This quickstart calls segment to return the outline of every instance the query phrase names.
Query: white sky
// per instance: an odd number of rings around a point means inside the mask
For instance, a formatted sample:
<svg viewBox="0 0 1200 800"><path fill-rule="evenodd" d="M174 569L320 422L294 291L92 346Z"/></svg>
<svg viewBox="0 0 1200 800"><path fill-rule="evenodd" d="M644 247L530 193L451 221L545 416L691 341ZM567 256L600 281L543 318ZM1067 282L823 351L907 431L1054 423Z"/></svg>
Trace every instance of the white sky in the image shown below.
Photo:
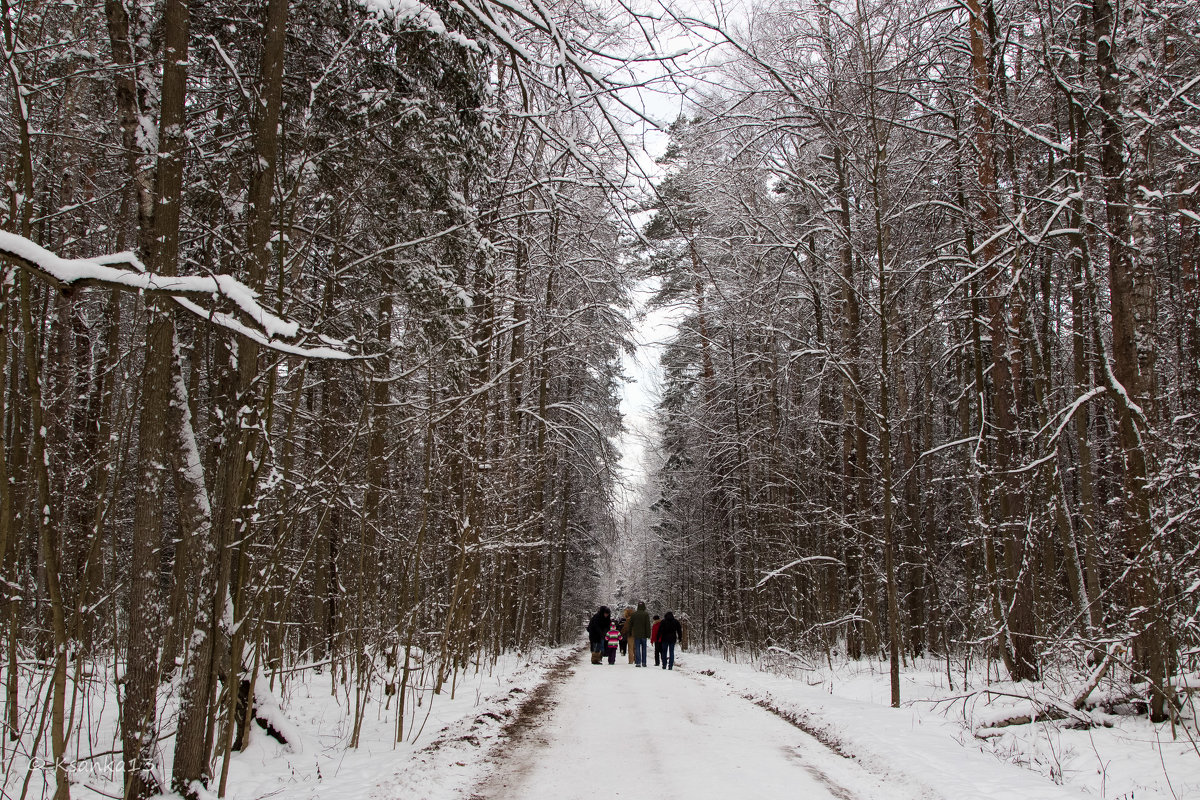
<svg viewBox="0 0 1200 800"><path fill-rule="evenodd" d="M648 471L647 456L657 444L658 436L653 417L661 389L661 370L659 361L663 348L675 334L677 322L684 310L680 305L647 311L647 306L658 287L659 279L643 280L634 290L634 307L630 315L634 323L633 340L637 346L636 354L622 356L623 371L631 379L625 383L620 403L620 410L625 422L625 432L620 441L622 478L628 484L619 491L620 503L627 508L635 500Z"/></svg>
<svg viewBox="0 0 1200 800"><path fill-rule="evenodd" d="M662 173L656 160L665 150L669 139L665 129L690 105L684 94L708 84L710 67L729 56L722 47L713 45L718 37L683 30L663 5L675 6L676 14L716 20L745 20L747 4L740 0L641 0L633 4L659 20L642 19L642 25L655 36L655 51L662 55L687 53L674 63L685 71L667 77L667 64L650 61L634 65L624 79L639 85L621 92L624 100L663 127L659 128L623 109L618 115L627 119L643 174L656 177ZM623 371L631 379L624 386L620 407L627 429L618 444L622 454L620 472L625 485L618 490L618 503L624 509L635 503L653 462L651 456L659 438L652 417L661 392L659 359L664 346L675 334L675 325L686 309L679 306L646 310L660 283L655 279L641 282L634 290L634 306L630 313L637 353L622 356Z"/></svg>

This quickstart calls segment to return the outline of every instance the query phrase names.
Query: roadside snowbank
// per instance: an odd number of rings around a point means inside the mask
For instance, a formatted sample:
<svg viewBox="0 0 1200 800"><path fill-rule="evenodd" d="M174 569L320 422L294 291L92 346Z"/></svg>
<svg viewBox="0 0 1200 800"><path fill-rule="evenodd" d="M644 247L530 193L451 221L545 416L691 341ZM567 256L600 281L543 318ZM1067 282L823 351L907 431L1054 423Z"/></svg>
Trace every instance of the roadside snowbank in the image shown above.
<svg viewBox="0 0 1200 800"><path fill-rule="evenodd" d="M950 690L945 673L933 662L902 673L904 706L890 709L887 664L858 663L781 674L692 652L683 655L682 668L707 675L787 718L877 774L910 787L922 787L930 797L953 799L1040 800L1086 797L1119 800L1162 800L1200 797L1200 753L1181 729L1173 742L1169 723L1153 726L1145 717L1102 715L1111 728L1072 729L1064 722L1041 722L998 729L983 740L972 733L985 719L995 719L1022 705L1020 686L994 683L987 688L985 676L972 676L973 685L995 690L992 696Z"/></svg>
<svg viewBox="0 0 1200 800"><path fill-rule="evenodd" d="M232 760L228 798L232 800L271 797L293 800L360 800L408 797L435 800L461 797L487 774L485 758L525 699L548 675L579 648L539 649L526 656L505 655L494 667L459 675L452 699L448 686L439 697L427 693L413 716L406 715L407 741L396 744L395 702L387 711L376 704L363 724L358 749L348 749L353 710L346 697L333 698L328 683L308 681L291 689L285 705L286 713L303 737L299 747L284 747L257 729L251 746Z"/></svg>
<svg viewBox="0 0 1200 800"><path fill-rule="evenodd" d="M458 674L452 697L449 685L436 697L427 686L418 691L419 704L411 694L405 711L405 740L397 743L397 699L384 697L376 684L361 728L358 747L352 749L354 694L327 673L308 670L292 674L282 691L255 687L258 715L289 740L283 745L258 725L252 726L249 747L231 758L226 797L230 800L355 800L409 798L440 800L464 797L490 770L485 758L532 691L546 680L548 673L579 652L577 645L503 656L494 666L487 665ZM123 790L113 682L108 681L89 688L86 731L91 742L71 747L72 798L79 800L119 797ZM28 798L48 797L54 792L54 774L43 743L34 759L20 751L4 753L5 770L0 782L5 797L22 797L22 783L29 777ZM169 736L159 741L160 779L168 780L175 738ZM175 708L168 690L160 706L162 730L173 731ZM30 701L36 700L38 684L29 682ZM203 800L217 796L216 780ZM87 752L103 754L88 759Z"/></svg>

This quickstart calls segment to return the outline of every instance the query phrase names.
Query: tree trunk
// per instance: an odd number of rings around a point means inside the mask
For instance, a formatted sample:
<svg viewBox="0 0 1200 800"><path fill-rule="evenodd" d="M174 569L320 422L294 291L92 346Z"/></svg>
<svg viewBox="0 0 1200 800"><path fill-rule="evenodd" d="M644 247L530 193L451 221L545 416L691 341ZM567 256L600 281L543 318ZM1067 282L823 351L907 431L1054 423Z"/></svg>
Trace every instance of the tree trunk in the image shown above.
<svg viewBox="0 0 1200 800"><path fill-rule="evenodd" d="M1151 690L1150 714L1153 722L1166 719L1164 683L1167 672L1167 629L1155 568L1159 558L1152 523L1153 490L1150 484L1150 429L1152 409L1153 361L1140 352L1151 346L1149 306L1153 293L1153 274L1146 260L1139 258L1134 246L1126 172L1121 76L1115 53L1116 15L1109 0L1093 0L1092 10L1096 48L1096 66L1101 114L1101 158L1109 251L1109 291L1112 332L1112 355L1110 391L1118 417L1118 435L1123 457L1123 526L1132 576L1134 605L1142 609L1134 642L1134 658L1149 681Z"/></svg>
<svg viewBox="0 0 1200 800"><path fill-rule="evenodd" d="M166 431L171 395L171 362L174 356L174 323L166 299L151 301L144 371L138 457L139 489L135 506L130 585L130 622L126 661L126 696L121 726L125 767L125 800L140 800L161 791L153 774L157 764L157 731L158 647L161 635L162 613L158 573L163 517L162 509L166 475ZM158 151L149 213L139 217L142 248L149 266L161 275L177 275L180 209L184 161L183 157L188 47L189 11L186 0L167 0L164 10L164 53ZM118 64L125 64L118 52L122 38L128 45L128 18L120 30L122 9L118 15L110 2L110 31Z"/></svg>
<svg viewBox="0 0 1200 800"><path fill-rule="evenodd" d="M194 784L207 787L211 778L209 761L215 678L213 666L218 637L217 624L223 605L215 581L220 542L214 540L211 514L199 447L195 436L183 374L182 355L176 342L171 374L172 392L168 421L175 491L179 501L182 525L193 560L190 584L195 601L195 611L186 628L190 633L185 643L184 670L180 677L180 706L171 782L172 790L189 798L199 796Z"/></svg>
<svg viewBox="0 0 1200 800"><path fill-rule="evenodd" d="M1027 563L1024 490L1016 469L1019 465L1020 451L1016 348L1009 333L1011 312L1000 266L998 240L994 234L999 218L998 190L993 142L993 118L988 105L994 98L991 72L985 52L985 35L990 40L979 0L968 0L977 149L978 153L979 215L985 241L979 256L987 292L991 357L991 410L996 432L996 468L1001 475L997 488L1001 493L994 507L998 513L998 533L1004 544L1005 582L1004 602L1007 609L1004 620L1011 649L1010 673L1013 680L1036 680L1039 674L1033 612L1032 571Z"/></svg>

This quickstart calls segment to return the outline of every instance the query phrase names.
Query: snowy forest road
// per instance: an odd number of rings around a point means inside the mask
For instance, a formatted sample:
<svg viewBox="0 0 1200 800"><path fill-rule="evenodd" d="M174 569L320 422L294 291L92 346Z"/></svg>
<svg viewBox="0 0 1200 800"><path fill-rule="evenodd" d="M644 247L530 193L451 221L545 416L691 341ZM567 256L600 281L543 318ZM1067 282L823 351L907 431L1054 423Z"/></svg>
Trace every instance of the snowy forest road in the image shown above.
<svg viewBox="0 0 1200 800"><path fill-rule="evenodd" d="M546 704L533 717L516 725L510 743L493 756L496 771L476 791L471 800L594 800L598 798L634 798L645 800L773 800L787 798L854 800L897 800L911 795L885 783L781 718L740 697L720 683L687 670L685 653L673 672L652 666L639 670L620 657L615 665L591 666L585 654L568 666L564 679L551 683Z"/></svg>

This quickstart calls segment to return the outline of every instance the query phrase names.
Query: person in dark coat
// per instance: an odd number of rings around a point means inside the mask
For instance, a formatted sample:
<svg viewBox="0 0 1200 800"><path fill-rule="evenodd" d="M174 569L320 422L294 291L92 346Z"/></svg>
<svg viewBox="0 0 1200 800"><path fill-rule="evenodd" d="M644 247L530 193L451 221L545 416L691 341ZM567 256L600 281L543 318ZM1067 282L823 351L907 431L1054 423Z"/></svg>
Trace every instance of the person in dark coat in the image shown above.
<svg viewBox="0 0 1200 800"><path fill-rule="evenodd" d="M662 659L661 665L663 669L673 670L675 655L675 647L682 633L682 627L671 611L667 611L659 625L659 638L662 651L661 655Z"/></svg>
<svg viewBox="0 0 1200 800"><path fill-rule="evenodd" d="M591 664L601 664L605 651L605 638L611 624L611 612L607 606L600 606L599 610L590 620L587 628L591 653Z"/></svg>
<svg viewBox="0 0 1200 800"><path fill-rule="evenodd" d="M651 633L651 621L644 602L639 602L636 611L630 616L629 627L635 653L635 667L646 667L647 641Z"/></svg>

